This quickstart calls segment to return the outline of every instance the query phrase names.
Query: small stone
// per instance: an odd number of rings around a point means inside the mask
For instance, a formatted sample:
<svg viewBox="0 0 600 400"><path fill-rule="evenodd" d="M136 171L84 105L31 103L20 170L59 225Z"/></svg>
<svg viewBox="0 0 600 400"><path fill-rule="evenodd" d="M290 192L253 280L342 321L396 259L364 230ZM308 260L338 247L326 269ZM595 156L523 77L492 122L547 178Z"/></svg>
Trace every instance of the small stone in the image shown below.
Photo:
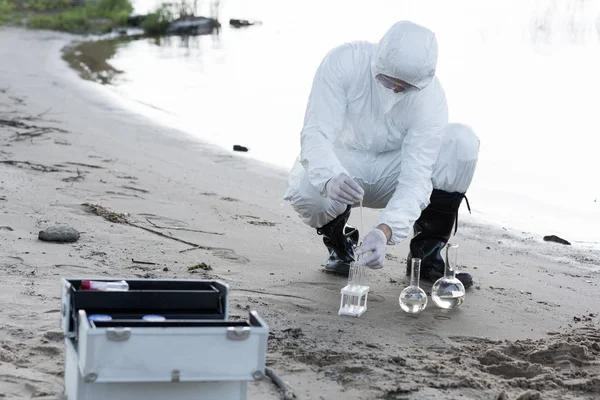
<svg viewBox="0 0 600 400"><path fill-rule="evenodd" d="M165 272L169 271L168 267L164 267L163 270Z"/></svg>
<svg viewBox="0 0 600 400"><path fill-rule="evenodd" d="M571 243L566 240L559 237L555 235L550 235L548 236L544 236L543 239L545 241L554 242L565 245L571 245Z"/></svg>
<svg viewBox="0 0 600 400"><path fill-rule="evenodd" d="M39 232L38 238L43 241L54 242L73 242L77 241L80 237L80 233L72 227L64 226L60 226L56 227L51 227Z"/></svg>

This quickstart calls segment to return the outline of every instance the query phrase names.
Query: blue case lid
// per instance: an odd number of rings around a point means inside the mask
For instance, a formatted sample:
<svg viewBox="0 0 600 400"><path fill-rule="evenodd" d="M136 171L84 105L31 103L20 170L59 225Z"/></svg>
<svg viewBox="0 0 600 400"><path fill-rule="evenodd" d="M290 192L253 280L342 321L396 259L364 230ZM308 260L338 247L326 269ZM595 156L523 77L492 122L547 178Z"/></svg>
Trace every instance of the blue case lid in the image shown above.
<svg viewBox="0 0 600 400"><path fill-rule="evenodd" d="M141 318L146 321L156 321L154 322L161 321L165 321L166 319L165 317L158 315L145 315Z"/></svg>
<svg viewBox="0 0 600 400"><path fill-rule="evenodd" d="M94 315L90 315L88 318L89 321L111 321L112 319L112 317L108 315L100 314L92 314Z"/></svg>

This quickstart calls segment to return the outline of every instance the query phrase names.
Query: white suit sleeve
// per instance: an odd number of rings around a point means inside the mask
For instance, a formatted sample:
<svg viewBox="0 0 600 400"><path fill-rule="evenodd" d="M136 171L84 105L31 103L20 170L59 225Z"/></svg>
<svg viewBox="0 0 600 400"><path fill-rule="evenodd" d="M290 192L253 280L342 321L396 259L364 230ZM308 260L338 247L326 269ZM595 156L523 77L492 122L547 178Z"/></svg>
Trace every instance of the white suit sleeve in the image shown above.
<svg viewBox="0 0 600 400"><path fill-rule="evenodd" d="M333 144L341 132L345 118L347 102L346 91L349 79L349 69L353 66L349 47L340 46L330 51L320 65L316 73L309 98L304 120L304 125L301 135L301 149L300 160L308 174L309 181L321 194L328 180L347 171L341 164L334 151Z"/></svg>
<svg viewBox="0 0 600 400"><path fill-rule="evenodd" d="M428 101L422 103L411 110L411 118L407 134L403 142L400 154L401 160L401 168L396 189L394 194L380 215L378 222L386 224L392 229L392 235L388 244L393 245L398 243L407 237L414 223L420 216L421 212L429 203L432 190L432 176L434 164L436 163L443 139L443 131L448 121L448 111L445 96L441 96L432 104Z"/></svg>

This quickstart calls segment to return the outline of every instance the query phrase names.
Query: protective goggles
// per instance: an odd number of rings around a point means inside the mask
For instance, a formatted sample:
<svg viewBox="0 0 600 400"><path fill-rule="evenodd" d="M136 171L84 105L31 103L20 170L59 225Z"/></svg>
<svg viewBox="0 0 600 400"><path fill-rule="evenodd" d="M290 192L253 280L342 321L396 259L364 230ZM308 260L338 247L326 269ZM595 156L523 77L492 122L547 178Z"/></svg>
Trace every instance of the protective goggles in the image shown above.
<svg viewBox="0 0 600 400"><path fill-rule="evenodd" d="M378 74L375 79L385 87L391 90L393 90L398 88L402 88L403 90L401 91L407 91L416 89L414 86L404 83L399 82L387 76L382 74Z"/></svg>

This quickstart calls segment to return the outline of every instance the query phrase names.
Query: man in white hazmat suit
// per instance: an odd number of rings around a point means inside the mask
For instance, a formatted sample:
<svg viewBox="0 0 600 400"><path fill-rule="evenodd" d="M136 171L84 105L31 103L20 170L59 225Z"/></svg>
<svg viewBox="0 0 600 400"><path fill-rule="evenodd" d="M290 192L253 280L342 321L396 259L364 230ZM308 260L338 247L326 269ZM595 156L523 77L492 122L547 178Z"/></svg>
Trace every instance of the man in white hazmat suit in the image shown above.
<svg viewBox="0 0 600 400"><path fill-rule="evenodd" d="M359 42L346 43L333 49L327 54L317 70L308 102L301 138L301 153L291 171L285 196L304 222L320 233L329 252L326 270L347 276L354 254L361 255L360 262L372 268L382 268L387 245L394 245L408 237L412 227L414 232L407 261L407 273L410 274L410 260L412 256L422 258L421 277L432 282L443 275L444 265L441 251L456 228L459 208L473 177L479 153L479 139L467 125L448 124L448 111L445 93L435 74L438 54L436 35L426 28L408 21L401 21L392 26L378 44ZM355 249L358 242L358 231L346 224L352 208L361 204L366 207L382 209L376 226L363 238L361 246ZM462 272L456 275L466 287L472 286L472 276Z"/></svg>

